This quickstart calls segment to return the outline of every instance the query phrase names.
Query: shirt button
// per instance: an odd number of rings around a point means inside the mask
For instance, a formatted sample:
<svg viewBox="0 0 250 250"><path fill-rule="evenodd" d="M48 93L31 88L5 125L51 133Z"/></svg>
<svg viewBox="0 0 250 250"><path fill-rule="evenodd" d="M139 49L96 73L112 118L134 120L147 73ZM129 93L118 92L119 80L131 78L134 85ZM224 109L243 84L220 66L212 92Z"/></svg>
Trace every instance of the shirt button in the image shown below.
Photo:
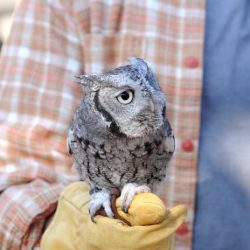
<svg viewBox="0 0 250 250"><path fill-rule="evenodd" d="M187 139L188 140L183 141L182 145L182 149L186 152L190 152L193 151L194 147L193 142L191 140Z"/></svg>
<svg viewBox="0 0 250 250"><path fill-rule="evenodd" d="M184 222L177 230L177 232L176 230L177 235L183 236L187 234L189 231L188 227Z"/></svg>
<svg viewBox="0 0 250 250"><path fill-rule="evenodd" d="M185 65L190 68L197 68L199 64L199 62L197 58L195 57L189 56L191 57L187 57L185 60Z"/></svg>

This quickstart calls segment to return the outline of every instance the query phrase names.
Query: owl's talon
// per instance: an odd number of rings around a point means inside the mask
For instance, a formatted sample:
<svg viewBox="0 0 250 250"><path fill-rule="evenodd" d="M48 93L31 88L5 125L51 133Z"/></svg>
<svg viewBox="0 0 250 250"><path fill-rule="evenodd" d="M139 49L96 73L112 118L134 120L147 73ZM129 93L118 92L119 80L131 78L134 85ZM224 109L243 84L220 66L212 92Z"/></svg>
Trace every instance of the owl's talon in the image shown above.
<svg viewBox="0 0 250 250"><path fill-rule="evenodd" d="M97 213L93 214L92 215L92 211L89 209L90 218L93 223L97 223L96 222L94 219L94 218L96 214Z"/></svg>
<svg viewBox="0 0 250 250"><path fill-rule="evenodd" d="M128 213L129 207L135 195L139 193L146 192L151 192L150 188L148 186L144 185L138 186L137 184L133 183L129 183L125 185L124 186L121 193L121 206L122 210L126 213Z"/></svg>
<svg viewBox="0 0 250 250"><path fill-rule="evenodd" d="M128 208L122 207L122 209L124 213L128 213Z"/></svg>
<svg viewBox="0 0 250 250"><path fill-rule="evenodd" d="M98 210L102 207L103 207L108 217L114 218L112 217L114 216L111 207L110 200L110 196L109 192L105 190L101 190L101 191L94 192L91 196L91 199L89 205L89 212L91 219L92 222L96 223L96 221L94 221L94 218Z"/></svg>
<svg viewBox="0 0 250 250"><path fill-rule="evenodd" d="M95 223L97 222L94 220L94 216L96 215L92 216L91 215L91 220L94 224Z"/></svg>

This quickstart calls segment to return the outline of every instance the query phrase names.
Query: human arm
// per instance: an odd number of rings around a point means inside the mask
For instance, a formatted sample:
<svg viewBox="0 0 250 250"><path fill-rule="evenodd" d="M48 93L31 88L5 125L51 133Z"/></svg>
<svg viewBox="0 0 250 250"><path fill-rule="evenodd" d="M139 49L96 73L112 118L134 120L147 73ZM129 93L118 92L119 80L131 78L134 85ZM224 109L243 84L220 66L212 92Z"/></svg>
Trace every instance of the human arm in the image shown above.
<svg viewBox="0 0 250 250"><path fill-rule="evenodd" d="M3 47L0 63L0 157L0 202L1 206L0 213L0 232L1 244L7 249L14 249L22 245L31 246L35 245L45 224L47 213L55 203L60 192L71 175L71 161L66 152L66 131L71 118L71 114L74 108L77 92L73 90L73 77L82 67L82 46L79 41L70 4L70 1L39 1L23 0L15 12L13 25L9 37ZM34 221L40 215L40 219L34 225Z"/></svg>

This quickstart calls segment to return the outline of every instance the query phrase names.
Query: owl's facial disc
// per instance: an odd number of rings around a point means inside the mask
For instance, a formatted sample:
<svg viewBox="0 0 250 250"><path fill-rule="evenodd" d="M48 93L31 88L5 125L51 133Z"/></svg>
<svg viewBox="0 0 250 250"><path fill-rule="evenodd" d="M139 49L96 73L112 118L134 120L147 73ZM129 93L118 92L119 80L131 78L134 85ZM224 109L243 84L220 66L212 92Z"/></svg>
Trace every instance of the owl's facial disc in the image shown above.
<svg viewBox="0 0 250 250"><path fill-rule="evenodd" d="M96 107L104 118L111 133L115 132L116 135L120 136L122 135L131 138L145 136L156 132L164 123L162 114L165 103L165 99L162 93L156 90L152 91L149 87L147 96L142 90L140 85L131 83L130 86L126 86L127 84L120 87L110 87L102 88L97 94L95 99Z"/></svg>

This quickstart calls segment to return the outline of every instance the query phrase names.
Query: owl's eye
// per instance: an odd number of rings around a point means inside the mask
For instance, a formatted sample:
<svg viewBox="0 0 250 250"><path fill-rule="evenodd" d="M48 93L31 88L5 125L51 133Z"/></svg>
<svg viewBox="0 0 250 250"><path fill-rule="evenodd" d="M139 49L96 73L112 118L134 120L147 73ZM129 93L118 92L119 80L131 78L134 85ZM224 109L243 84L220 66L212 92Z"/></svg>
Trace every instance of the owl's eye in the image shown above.
<svg viewBox="0 0 250 250"><path fill-rule="evenodd" d="M117 100L122 104L128 104L132 102L134 96L134 92L132 90L128 90L123 92L118 96L117 95Z"/></svg>

